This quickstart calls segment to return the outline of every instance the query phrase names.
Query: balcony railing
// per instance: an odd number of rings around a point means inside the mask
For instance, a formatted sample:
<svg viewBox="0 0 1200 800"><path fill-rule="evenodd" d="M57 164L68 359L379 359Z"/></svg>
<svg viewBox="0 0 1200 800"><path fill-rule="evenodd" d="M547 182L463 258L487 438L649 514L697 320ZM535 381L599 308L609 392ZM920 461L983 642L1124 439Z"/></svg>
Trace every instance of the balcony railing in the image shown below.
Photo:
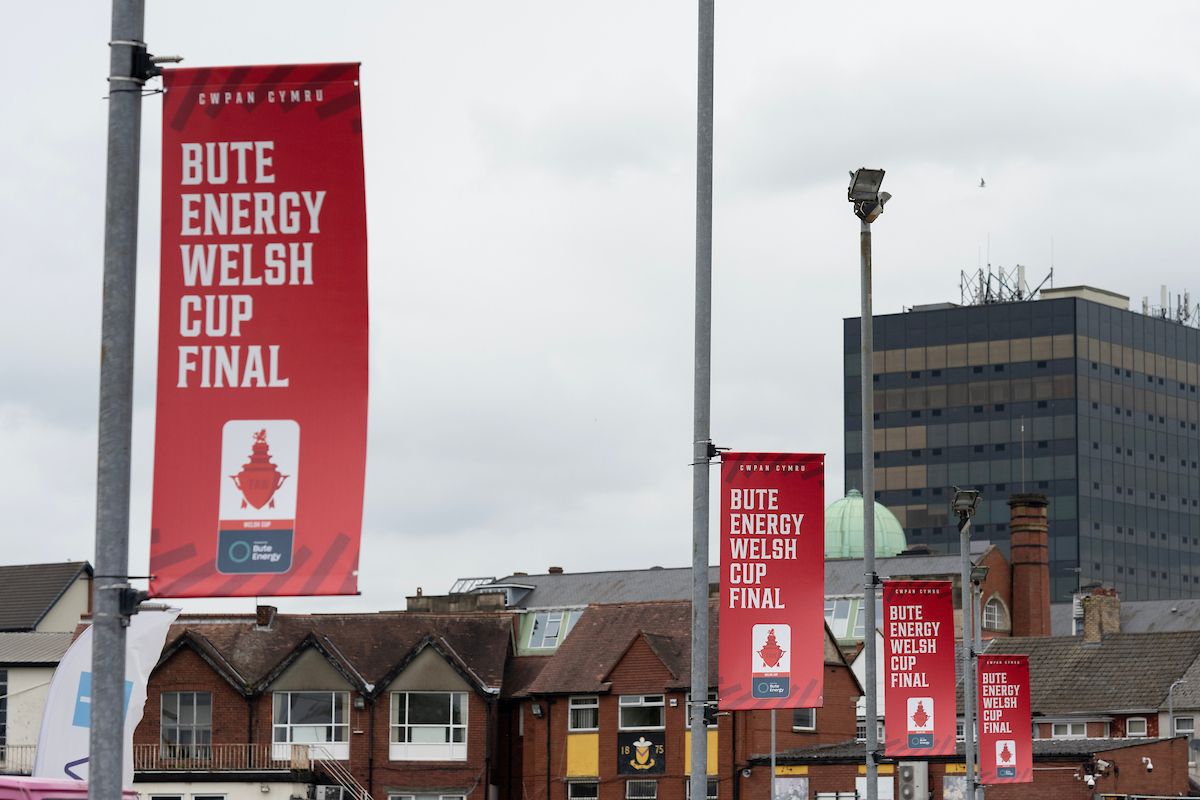
<svg viewBox="0 0 1200 800"><path fill-rule="evenodd" d="M35 757L36 745L28 744L24 745L0 745L0 773L31 774Z"/></svg>
<svg viewBox="0 0 1200 800"><path fill-rule="evenodd" d="M280 745L262 744L165 745L134 745L134 771L179 771L202 772L265 770L307 770L312 767L308 745L291 745L282 750Z"/></svg>

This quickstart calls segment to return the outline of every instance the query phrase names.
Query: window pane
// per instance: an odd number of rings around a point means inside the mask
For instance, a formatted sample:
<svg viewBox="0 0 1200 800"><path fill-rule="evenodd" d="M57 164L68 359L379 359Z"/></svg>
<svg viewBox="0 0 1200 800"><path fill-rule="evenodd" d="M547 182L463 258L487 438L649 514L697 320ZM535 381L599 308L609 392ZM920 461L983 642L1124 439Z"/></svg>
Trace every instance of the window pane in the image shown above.
<svg viewBox="0 0 1200 800"><path fill-rule="evenodd" d="M290 696L290 724L297 725L329 724L333 718L333 700L332 693L326 692L292 692Z"/></svg>
<svg viewBox="0 0 1200 800"><path fill-rule="evenodd" d="M627 707L621 708L621 727L627 728L646 727L662 727L663 711L662 707Z"/></svg>
<svg viewBox="0 0 1200 800"><path fill-rule="evenodd" d="M448 740L448 728L440 727L426 727L423 726L410 728L411 741L415 743L446 743Z"/></svg>
<svg viewBox="0 0 1200 800"><path fill-rule="evenodd" d="M211 726L212 712L212 697L211 693L205 692L197 692L195 695L195 720L197 725Z"/></svg>
<svg viewBox="0 0 1200 800"><path fill-rule="evenodd" d="M593 729L598 728L598 709L593 708L571 709L570 716L570 728L574 730Z"/></svg>
<svg viewBox="0 0 1200 800"><path fill-rule="evenodd" d="M408 724L440 724L444 725L450 723L450 695L446 693L409 693Z"/></svg>
<svg viewBox="0 0 1200 800"><path fill-rule="evenodd" d="M193 725L195 720L194 711L194 693L188 692L178 693L179 705L179 723L183 725Z"/></svg>
<svg viewBox="0 0 1200 800"><path fill-rule="evenodd" d="M577 783L570 783L568 795L571 800L593 800L598 797L598 783Z"/></svg>
<svg viewBox="0 0 1200 800"><path fill-rule="evenodd" d="M545 633L548 616L546 612L536 613L533 630L530 637L530 648L538 648L544 646L543 641Z"/></svg>
<svg viewBox="0 0 1200 800"><path fill-rule="evenodd" d="M178 721L178 711L177 707L178 699L178 694L164 692L161 696L161 723L164 725L175 725Z"/></svg>
<svg viewBox="0 0 1200 800"><path fill-rule="evenodd" d="M273 719L275 724L286 724L288 720L288 694L280 692L273 695L274 711Z"/></svg>
<svg viewBox="0 0 1200 800"><path fill-rule="evenodd" d="M466 695L463 693L455 693L450 695L451 707L451 723L458 725L463 724L463 712Z"/></svg>

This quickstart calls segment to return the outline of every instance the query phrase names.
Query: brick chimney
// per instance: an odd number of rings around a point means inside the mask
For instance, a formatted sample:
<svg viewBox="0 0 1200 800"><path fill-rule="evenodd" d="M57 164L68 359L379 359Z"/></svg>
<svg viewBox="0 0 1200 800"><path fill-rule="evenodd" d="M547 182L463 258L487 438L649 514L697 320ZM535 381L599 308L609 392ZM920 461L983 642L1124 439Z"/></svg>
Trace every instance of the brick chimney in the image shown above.
<svg viewBox="0 0 1200 800"><path fill-rule="evenodd" d="M259 630L269 630L275 616L277 612L277 608L273 606L259 605L256 608L256 625Z"/></svg>
<svg viewBox="0 0 1200 800"><path fill-rule="evenodd" d="M1108 633L1120 632L1120 601L1115 588L1094 588L1090 596L1083 598L1082 603L1084 611L1084 644L1100 644Z"/></svg>
<svg viewBox="0 0 1200 800"><path fill-rule="evenodd" d="M1012 636L1049 636L1051 632L1050 609L1050 585L1048 559L1047 497L1040 493L1019 493L1011 496L1008 502L1010 509L1010 558L1012 570Z"/></svg>

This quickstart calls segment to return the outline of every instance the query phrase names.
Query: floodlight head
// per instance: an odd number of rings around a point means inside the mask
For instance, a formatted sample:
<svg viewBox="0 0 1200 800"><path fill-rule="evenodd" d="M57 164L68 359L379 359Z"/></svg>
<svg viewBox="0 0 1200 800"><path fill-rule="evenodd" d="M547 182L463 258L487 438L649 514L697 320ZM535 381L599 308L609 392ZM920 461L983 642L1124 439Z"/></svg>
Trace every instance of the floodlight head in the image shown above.
<svg viewBox="0 0 1200 800"><path fill-rule="evenodd" d="M959 516L970 516L975 513L979 499L979 490L961 490L957 489L952 504L952 510Z"/></svg>
<svg viewBox="0 0 1200 800"><path fill-rule="evenodd" d="M848 198L849 202L873 201L878 198L885 170L881 169L873 169L861 168L851 173L851 180L848 192Z"/></svg>
<svg viewBox="0 0 1200 800"><path fill-rule="evenodd" d="M985 580L990 569L988 566L977 566L972 566L970 573L970 578L973 583L980 584Z"/></svg>
<svg viewBox="0 0 1200 800"><path fill-rule="evenodd" d="M851 181L848 190L848 200L854 204L854 214L867 223L872 223L883 211L884 206L892 195L880 191L881 184L886 170L861 168L851 174Z"/></svg>

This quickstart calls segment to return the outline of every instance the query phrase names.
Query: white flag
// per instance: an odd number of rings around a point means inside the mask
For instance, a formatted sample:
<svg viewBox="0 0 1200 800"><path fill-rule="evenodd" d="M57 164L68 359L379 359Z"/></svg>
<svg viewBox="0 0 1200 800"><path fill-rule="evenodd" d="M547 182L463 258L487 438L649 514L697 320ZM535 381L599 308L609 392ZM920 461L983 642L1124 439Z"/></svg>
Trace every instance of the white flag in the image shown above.
<svg viewBox="0 0 1200 800"><path fill-rule="evenodd" d="M44 709L33 772L35 777L87 780L90 741L91 683L93 628L89 626L71 646L55 670ZM148 679L161 654L169 627L181 612L178 607L163 611L142 611L133 615L126 634L125 707L123 785L129 787L133 782L133 734L142 717L147 697Z"/></svg>

